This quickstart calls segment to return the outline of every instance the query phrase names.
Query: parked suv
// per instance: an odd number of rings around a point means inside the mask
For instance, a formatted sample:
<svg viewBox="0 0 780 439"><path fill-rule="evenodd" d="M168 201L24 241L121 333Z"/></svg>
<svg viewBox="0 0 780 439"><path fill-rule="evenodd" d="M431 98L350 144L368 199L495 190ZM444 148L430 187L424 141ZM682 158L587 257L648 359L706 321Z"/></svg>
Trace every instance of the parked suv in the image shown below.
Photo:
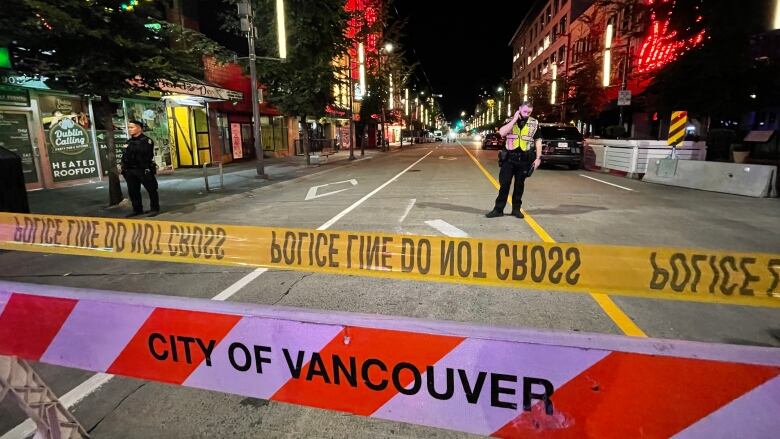
<svg viewBox="0 0 780 439"><path fill-rule="evenodd" d="M580 168L583 162L584 152L584 136L574 127L569 125L557 124L540 124L542 139L542 155L541 159L542 163L559 164L568 166L571 170Z"/></svg>

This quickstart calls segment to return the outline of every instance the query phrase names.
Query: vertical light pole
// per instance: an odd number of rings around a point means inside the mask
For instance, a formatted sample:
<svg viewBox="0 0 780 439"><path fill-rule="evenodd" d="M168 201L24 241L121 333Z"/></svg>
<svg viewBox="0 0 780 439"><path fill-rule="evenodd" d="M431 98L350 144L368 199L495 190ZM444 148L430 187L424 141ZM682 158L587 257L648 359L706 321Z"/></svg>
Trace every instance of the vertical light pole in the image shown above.
<svg viewBox="0 0 780 439"><path fill-rule="evenodd" d="M359 42L358 47L358 64L359 82L360 96L356 96L357 100L362 100L366 92L365 59L365 53L364 46L363 42ZM363 138L361 138L361 158L365 153L365 143ZM365 133L365 126L364 131Z"/></svg>
<svg viewBox="0 0 780 439"><path fill-rule="evenodd" d="M552 77L551 88L550 105L556 105L557 83L557 62L553 62L552 67Z"/></svg>
<svg viewBox="0 0 780 439"><path fill-rule="evenodd" d="M277 29L277 33L279 54L279 58L283 59L287 59L286 32L284 9L284 0L276 0L276 9Z"/></svg>
<svg viewBox="0 0 780 439"><path fill-rule="evenodd" d="M502 112L502 104L506 99L506 91L504 87L503 86L499 86L497 90L497 91L502 93L502 99L499 103L498 113L497 116L497 120L501 121L500 120Z"/></svg>
<svg viewBox="0 0 780 439"><path fill-rule="evenodd" d="M630 35L626 44L626 52L625 52L623 68L621 84L621 91L625 91L627 87L627 73L630 66L631 51L630 40ZM624 123L624 106L620 105L619 108L619 125L622 127Z"/></svg>
<svg viewBox="0 0 780 439"><path fill-rule="evenodd" d="M566 123L566 106L568 95L568 91L569 87L568 82L570 69L569 68L570 63L569 62L571 46L571 31L566 34L567 38L567 42L565 50L565 56L563 60L565 68L563 80L563 89L561 105L561 123Z"/></svg>
<svg viewBox="0 0 780 439"><path fill-rule="evenodd" d="M256 155L256 177L266 179L268 178L264 171L264 162L263 151L261 143L261 130L259 108L259 99L257 73L255 46L256 30L254 23L254 13L250 0L243 0L237 4L241 32L246 33L248 44L251 92L252 96L253 123L254 127L253 140L254 148ZM276 14L279 57L272 59L282 60L286 59L287 55L286 38L286 32L284 12L284 0L276 0Z"/></svg>
<svg viewBox="0 0 780 439"><path fill-rule="evenodd" d="M406 125L406 130L409 134L410 139L412 131L411 132L412 119L409 115L409 89L404 87L404 117L408 122ZM404 133L405 132L401 131L401 146L404 147Z"/></svg>
<svg viewBox="0 0 780 439"><path fill-rule="evenodd" d="M381 128L380 132L381 142L381 151L389 150L389 145L386 144L386 117L385 104L381 105L382 110L381 117ZM393 45L390 43L386 43L383 48L379 49L379 74L381 79L383 73L382 68L382 55L383 51L386 54L392 53L393 49ZM390 88L390 99L392 102L392 79L389 80L391 81Z"/></svg>
<svg viewBox="0 0 780 439"><path fill-rule="evenodd" d="M257 75L255 45L255 37L254 12L249 1L244 1L238 4L238 13L240 20L241 30L246 33L248 44L250 76L254 132L253 139L254 148L256 155L256 177L264 179L268 178L264 171L263 149L261 143L261 132L259 108L259 99L257 87Z"/></svg>
<svg viewBox="0 0 780 439"><path fill-rule="evenodd" d="M414 103L415 103L414 115L414 119L419 125L420 119L420 115L419 98L415 97ZM419 137L416 128L415 131L415 136L413 137Z"/></svg>
<svg viewBox="0 0 780 439"><path fill-rule="evenodd" d="M611 62L612 43L613 33L613 24L608 24L605 34L605 46L603 64L603 69L602 86L607 88L610 84Z"/></svg>
<svg viewBox="0 0 780 439"><path fill-rule="evenodd" d="M774 30L780 29L780 0L776 0L775 11L772 30L773 29Z"/></svg>
<svg viewBox="0 0 780 439"><path fill-rule="evenodd" d="M366 85L365 56L364 45L361 41L358 46L358 54L359 82L361 94L361 100L366 91Z"/></svg>
<svg viewBox="0 0 780 439"><path fill-rule="evenodd" d="M347 71L349 87L349 119L350 137L349 160L355 160L354 151L355 136L354 117L354 87L352 75L352 57L349 51L347 54Z"/></svg>

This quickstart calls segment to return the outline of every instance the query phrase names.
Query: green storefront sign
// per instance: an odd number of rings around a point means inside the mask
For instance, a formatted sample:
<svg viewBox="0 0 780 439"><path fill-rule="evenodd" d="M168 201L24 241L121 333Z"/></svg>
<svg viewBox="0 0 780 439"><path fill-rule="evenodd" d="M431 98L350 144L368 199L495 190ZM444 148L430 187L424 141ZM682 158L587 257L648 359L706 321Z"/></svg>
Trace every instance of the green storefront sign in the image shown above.
<svg viewBox="0 0 780 439"><path fill-rule="evenodd" d="M0 68L7 69L11 69L12 67L10 52L8 48L6 47L0 47Z"/></svg>
<svg viewBox="0 0 780 439"><path fill-rule="evenodd" d="M99 177L97 162L88 131L72 119L68 118L63 118L51 126L47 138L47 143L54 182L65 181L88 178L95 178Z"/></svg>
<svg viewBox="0 0 780 439"><path fill-rule="evenodd" d="M38 183L38 176L34 160L33 152L29 129L27 115L20 113L0 112L0 146L20 156L22 160L22 166L24 178L26 183Z"/></svg>
<svg viewBox="0 0 780 439"><path fill-rule="evenodd" d="M0 84L0 106L19 106L26 107L30 105L30 99L28 90L21 88Z"/></svg>

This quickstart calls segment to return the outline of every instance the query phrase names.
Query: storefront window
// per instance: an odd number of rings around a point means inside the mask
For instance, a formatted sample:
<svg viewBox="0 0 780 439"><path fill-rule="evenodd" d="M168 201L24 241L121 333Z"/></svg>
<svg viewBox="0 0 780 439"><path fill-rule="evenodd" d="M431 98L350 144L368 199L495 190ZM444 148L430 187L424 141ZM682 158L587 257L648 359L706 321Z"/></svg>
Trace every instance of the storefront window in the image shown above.
<svg viewBox="0 0 780 439"><path fill-rule="evenodd" d="M274 132L275 150L288 150L288 134L286 121L285 117L281 116L275 116L273 119Z"/></svg>
<svg viewBox="0 0 780 439"><path fill-rule="evenodd" d="M54 95L39 95L39 107L41 119L45 133L45 140L53 181L61 182L89 178L98 178L99 175L94 145L90 131L92 124L89 114L89 109L87 101L77 97Z"/></svg>
<svg viewBox="0 0 780 439"><path fill-rule="evenodd" d="M232 144L230 124L229 124L227 115L223 113L217 113L217 122L218 132L222 145L222 154L228 156L232 156Z"/></svg>
<svg viewBox="0 0 780 439"><path fill-rule="evenodd" d="M263 149L267 151L282 150L287 150L287 131L284 116L276 116L274 117L261 117L261 136Z"/></svg>
<svg viewBox="0 0 780 439"><path fill-rule="evenodd" d="M8 112L0 111L0 146L20 156L22 161L22 169L25 183L37 183L39 180L34 158L28 123L28 114L19 112Z"/></svg>
<svg viewBox="0 0 780 439"><path fill-rule="evenodd" d="M252 124L247 123L240 124L241 131L241 135L242 147L243 151L242 158L247 158L255 156L254 151L254 137L252 131Z"/></svg>
<svg viewBox="0 0 780 439"><path fill-rule="evenodd" d="M144 124L144 134L153 140L155 145L155 158L158 168L167 168L172 166L169 130L164 103L157 101L129 100L125 100L124 104L127 114L127 120L141 120Z"/></svg>

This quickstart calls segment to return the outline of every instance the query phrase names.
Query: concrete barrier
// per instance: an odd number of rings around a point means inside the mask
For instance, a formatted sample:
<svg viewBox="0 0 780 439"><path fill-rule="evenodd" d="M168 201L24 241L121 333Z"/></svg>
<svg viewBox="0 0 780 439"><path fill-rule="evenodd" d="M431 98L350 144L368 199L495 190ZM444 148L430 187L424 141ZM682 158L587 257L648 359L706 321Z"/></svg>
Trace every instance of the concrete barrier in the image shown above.
<svg viewBox="0 0 780 439"><path fill-rule="evenodd" d="M660 159L652 162L648 168L643 180L648 182L695 189L754 197L777 197L776 183L777 173L777 166L680 160Z"/></svg>

